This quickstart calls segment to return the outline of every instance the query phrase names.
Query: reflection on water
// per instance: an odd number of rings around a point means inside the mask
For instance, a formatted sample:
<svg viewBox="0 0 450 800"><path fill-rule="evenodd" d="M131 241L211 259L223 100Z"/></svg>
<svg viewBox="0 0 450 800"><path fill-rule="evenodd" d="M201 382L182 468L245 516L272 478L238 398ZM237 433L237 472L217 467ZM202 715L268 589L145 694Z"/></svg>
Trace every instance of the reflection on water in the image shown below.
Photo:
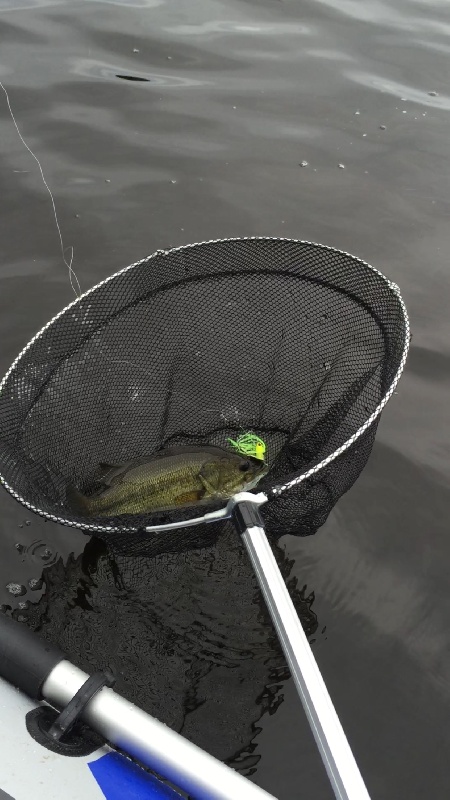
<svg viewBox="0 0 450 800"><path fill-rule="evenodd" d="M355 81L373 89L393 95L400 99L411 101L420 105L443 109L444 110L450 110L450 97L442 96L433 90L429 91L422 91L410 86L392 81L384 78L359 71L353 72L349 70L345 73L349 79ZM408 113L405 109L403 113Z"/></svg>
<svg viewBox="0 0 450 800"><path fill-rule="evenodd" d="M372 23L383 29L399 29L406 32L431 31L438 35L447 35L450 31L450 23L446 23L441 20L430 19L427 15L418 17L411 14L412 3L404 3L390 4L381 3L377 0L370 0L370 2L358 2L358 0L319 0L317 1L331 8L336 12L367 23ZM433 3L428 0L422 0L422 6L432 5L444 7L442 0L437 0ZM421 0L415 0L418 4Z"/></svg>
<svg viewBox="0 0 450 800"><path fill-rule="evenodd" d="M143 9L154 8L164 3L164 0L84 0L85 3L101 3L113 5L121 6L129 8Z"/></svg>
<svg viewBox="0 0 450 800"><path fill-rule="evenodd" d="M46 591L37 604L16 608L14 614L58 645L78 666L87 671L110 666L117 677L116 689L130 700L211 752L251 775L261 757L258 752L257 723L265 714L273 714L283 699L282 693L288 672L246 554L233 527L228 524L215 547L178 553L163 552L152 558L132 558L109 552L101 542L93 538L79 558L69 557L65 566L61 558L45 572ZM311 608L313 596L307 596L289 576L293 563L285 560L277 547L275 552L306 632L310 637L317 630L317 619ZM22 551L30 557L43 557L36 541Z"/></svg>
<svg viewBox="0 0 450 800"><path fill-rule="evenodd" d="M374 800L448 796L447 737L450 697L448 663L450 617L446 523L449 508L448 341L450 171L448 63L450 20L444 0L319 0L232 0L173 4L156 0L86 0L77 4L55 0L0 0L0 77L5 83L22 133L39 158L56 200L64 241L75 246L74 267L84 289L159 248L226 236L281 235L321 242L356 254L377 266L401 287L412 320L413 346L406 373L380 424L376 448L368 467L322 531L311 539L284 542L295 563L285 568L316 592L314 608L328 637L319 635L314 649ZM329 790L290 682L285 682L282 661L244 553L231 532L213 550L155 557L145 568L122 556L112 560L102 548L78 534L33 518L28 531L25 512L4 492L0 494L0 523L3 537L1 602L68 648L76 662L88 667L100 666L116 652L120 689L184 732L245 769L281 800L293 800L300 786L315 800L329 800ZM73 298L46 194L35 163L21 145L0 96L0 299L1 375L33 334ZM41 579L46 548L58 558ZM219 726L227 698L228 726ZM298 599L303 613L309 615L307 599ZM146 78L146 82L119 79L118 75Z"/></svg>
<svg viewBox="0 0 450 800"><path fill-rule="evenodd" d="M5 10L5 12L30 10L38 8L48 8L48 7L64 5L65 0L0 0L0 13Z"/></svg>
<svg viewBox="0 0 450 800"><path fill-rule="evenodd" d="M171 25L167 29L171 34L187 36L207 36L212 33L226 34L230 33L241 34L248 34L253 38L254 35L260 36L264 35L272 37L275 36L294 36L310 34L312 30L307 26L294 23L281 23L274 21L264 24L255 22L254 24L244 24L238 21L222 20L207 21L197 24L192 23L181 25Z"/></svg>

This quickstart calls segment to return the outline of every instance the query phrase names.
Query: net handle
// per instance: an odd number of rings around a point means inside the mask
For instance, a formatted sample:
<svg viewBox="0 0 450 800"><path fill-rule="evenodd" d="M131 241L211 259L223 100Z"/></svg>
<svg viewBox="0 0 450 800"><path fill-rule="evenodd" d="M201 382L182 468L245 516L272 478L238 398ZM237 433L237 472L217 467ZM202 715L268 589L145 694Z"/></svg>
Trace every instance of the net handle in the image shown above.
<svg viewBox="0 0 450 800"><path fill-rule="evenodd" d="M337 800L370 800L368 792L312 651L265 534L264 524L253 496L249 493L242 493L234 499L233 519L244 543L296 687Z"/></svg>

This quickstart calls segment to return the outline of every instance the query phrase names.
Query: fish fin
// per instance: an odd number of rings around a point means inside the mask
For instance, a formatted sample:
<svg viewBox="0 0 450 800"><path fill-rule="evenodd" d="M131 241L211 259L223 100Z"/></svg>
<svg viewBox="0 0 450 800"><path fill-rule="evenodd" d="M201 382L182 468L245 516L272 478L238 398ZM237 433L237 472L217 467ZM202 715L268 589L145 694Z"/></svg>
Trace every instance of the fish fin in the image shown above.
<svg viewBox="0 0 450 800"><path fill-rule="evenodd" d="M208 444L203 445L201 444L193 444L188 443L181 445L173 445L159 450L153 454L152 458L156 458L179 455L187 455L190 453L208 453L216 456L225 454L229 455L230 451L229 451L222 447Z"/></svg>
<svg viewBox="0 0 450 800"><path fill-rule="evenodd" d="M184 493L177 496L175 502L177 506L182 506L188 503L192 503L199 502L203 497L205 493L204 490L196 490Z"/></svg>
<svg viewBox="0 0 450 800"><path fill-rule="evenodd" d="M99 464L99 468L102 470L118 469L125 465L122 463L101 462Z"/></svg>
<svg viewBox="0 0 450 800"><path fill-rule="evenodd" d="M204 490L203 495L206 491L208 494L213 496L217 494L217 490L200 472L199 477L199 478L203 486L205 491Z"/></svg>
<svg viewBox="0 0 450 800"><path fill-rule="evenodd" d="M89 514L89 502L88 498L79 491L73 486L69 486L66 490L66 498L73 511L85 514Z"/></svg>
<svg viewBox="0 0 450 800"><path fill-rule="evenodd" d="M99 484L104 488L114 484L116 481L117 477L121 477L124 471L128 470L129 464L127 463L118 464L120 463L115 464L104 462L100 462L100 463L91 477L91 481L92 485Z"/></svg>

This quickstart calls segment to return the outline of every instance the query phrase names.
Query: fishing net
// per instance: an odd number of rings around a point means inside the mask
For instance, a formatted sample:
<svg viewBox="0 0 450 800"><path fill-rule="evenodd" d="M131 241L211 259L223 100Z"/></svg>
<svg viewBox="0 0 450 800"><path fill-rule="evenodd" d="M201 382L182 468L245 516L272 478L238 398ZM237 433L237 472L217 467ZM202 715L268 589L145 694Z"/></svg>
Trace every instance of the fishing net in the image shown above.
<svg viewBox="0 0 450 800"><path fill-rule="evenodd" d="M0 385L0 479L8 491L28 508L50 519L126 543L150 539L144 528L183 521L200 516L197 508L164 513L88 519L73 511L67 499L68 486L87 487L100 462L117 463L152 455L163 447L191 443L227 446L227 440L250 430L265 440L270 471L256 488L269 496L262 510L268 534L312 534L321 526L338 498L352 486L369 457L381 412L401 375L409 343L409 322L398 288L371 266L346 253L308 242L269 238L250 238L207 242L156 253L105 280L62 311L36 335L18 357Z"/></svg>

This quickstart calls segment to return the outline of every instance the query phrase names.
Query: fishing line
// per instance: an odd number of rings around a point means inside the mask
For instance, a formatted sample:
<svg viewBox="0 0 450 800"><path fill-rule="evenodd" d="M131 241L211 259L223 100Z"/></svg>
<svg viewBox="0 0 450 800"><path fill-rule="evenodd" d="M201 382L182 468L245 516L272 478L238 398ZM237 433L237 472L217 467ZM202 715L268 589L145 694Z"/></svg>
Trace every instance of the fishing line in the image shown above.
<svg viewBox="0 0 450 800"><path fill-rule="evenodd" d="M53 194L46 179L40 160L32 150L24 138L20 130L12 109L8 91L0 80L0 87L3 91L5 95L8 109L13 123L21 142L36 162L39 168L42 180L47 191L50 197L55 222L59 239L63 261L68 270L70 283L72 289L77 299L81 301L82 292L79 280L73 268L74 246L64 247L63 237ZM140 368L131 361L108 359L112 363L122 363L130 366ZM65 254L70 251L70 257L68 261ZM82 312L82 306L80 302L80 308ZM101 354L104 355L103 349Z"/></svg>
<svg viewBox="0 0 450 800"><path fill-rule="evenodd" d="M54 197L47 181L40 161L23 137L13 112L8 92L0 80L0 87L5 95L8 109L13 123L20 140L23 145L37 163L43 183L50 197L55 222L60 243L62 258L68 270L71 287L77 299L81 300L82 293L80 283L73 267L74 250L73 246L65 248ZM241 429L242 433L236 441L229 439L228 441L237 451L247 455L254 455L262 460L265 452L265 443L251 432L245 432L239 420L237 409L233 409L236 415L236 421ZM125 364L138 369L147 374L146 370L130 361L121 359L111 359L106 356L108 363ZM70 259L66 259L66 252L70 252ZM105 355L103 349L101 355ZM80 309L83 309L80 302Z"/></svg>
<svg viewBox="0 0 450 800"><path fill-rule="evenodd" d="M74 255L74 250L73 246L65 248L53 194L46 180L42 166L38 158L27 143L24 138L19 128L12 109L8 93L2 82L0 80L0 87L3 91L5 95L8 108L11 118L21 142L34 159L38 165L44 185L50 197L55 221L60 243L62 256L64 263L68 269L71 288L74 292L78 300L82 296L81 287L77 276L72 266ZM70 257L69 262L66 258L66 251L70 251Z"/></svg>

